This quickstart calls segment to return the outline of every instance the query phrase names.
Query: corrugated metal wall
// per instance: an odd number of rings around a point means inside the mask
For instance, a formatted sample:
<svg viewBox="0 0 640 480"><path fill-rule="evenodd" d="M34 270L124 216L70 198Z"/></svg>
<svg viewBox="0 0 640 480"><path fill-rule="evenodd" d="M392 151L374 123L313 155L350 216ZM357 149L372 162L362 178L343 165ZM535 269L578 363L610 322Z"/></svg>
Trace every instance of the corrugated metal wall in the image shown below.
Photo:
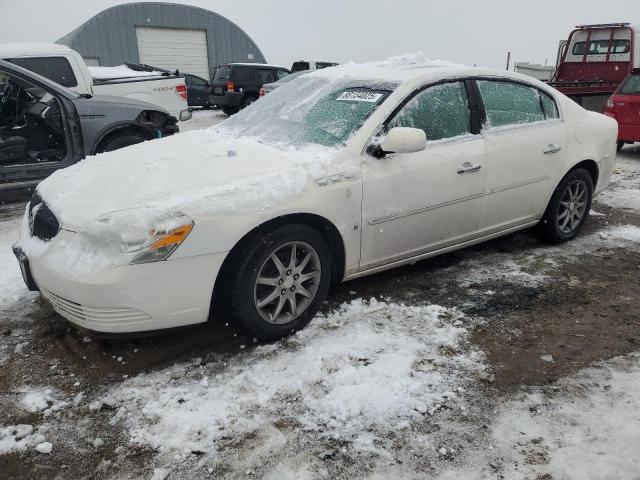
<svg viewBox="0 0 640 480"><path fill-rule="evenodd" d="M150 2L119 5L101 12L79 27L56 42L66 45L77 51L84 57L97 58L102 66L114 66L126 62L139 63L139 58L135 26L199 29L206 29L209 61L210 68L229 62L252 62L267 63L262 52L248 35L231 21L213 12L199 8L183 5Z"/></svg>

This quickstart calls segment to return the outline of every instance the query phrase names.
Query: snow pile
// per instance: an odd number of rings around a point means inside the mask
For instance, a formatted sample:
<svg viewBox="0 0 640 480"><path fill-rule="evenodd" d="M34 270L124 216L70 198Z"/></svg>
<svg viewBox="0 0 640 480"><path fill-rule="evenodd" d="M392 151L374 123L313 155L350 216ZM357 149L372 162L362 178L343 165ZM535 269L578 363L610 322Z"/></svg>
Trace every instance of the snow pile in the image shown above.
<svg viewBox="0 0 640 480"><path fill-rule="evenodd" d="M93 79L103 80L127 78L146 77L152 76L156 77L163 74L163 72L157 71L141 71L135 70L123 64L118 66L111 67L95 66L90 66L88 67L90 74Z"/></svg>
<svg viewBox="0 0 640 480"><path fill-rule="evenodd" d="M32 425L22 424L4 427L0 426L0 455L2 455L14 451L24 450L32 447L37 447L45 441L45 436L35 432Z"/></svg>
<svg viewBox="0 0 640 480"><path fill-rule="evenodd" d="M246 436L267 436L265 450L277 449L286 443L297 441L272 427L280 422L290 422L305 441L315 438L319 446L323 440L342 441L352 450L389 457L394 451L388 439L407 427L409 422L419 422L443 408L465 411L464 393L473 373L482 368L480 353L461 350L467 332L459 312L436 306L408 306L372 301L354 300L328 316L316 318L310 327L276 344L263 346L239 356L227 364L183 365L157 373L139 376L126 382L111 394L119 404L118 417L128 425L132 443L150 446L162 453L181 457L195 451L214 457L229 439L238 440Z"/></svg>
<svg viewBox="0 0 640 480"><path fill-rule="evenodd" d="M540 391L534 391L508 403L501 408L493 429L491 450L479 453L464 469L451 472L445 478L485 479L494 477L515 480L551 478L572 480L629 479L636 478L640 468L640 458L637 454L637 447L640 443L639 413L640 407L640 356L636 354L626 357L621 357L586 370L559 382L556 389L564 393L549 396Z"/></svg>
<svg viewBox="0 0 640 480"><path fill-rule="evenodd" d="M21 407L29 413L38 413L42 412L45 415L55 412L63 408L67 405L67 402L58 400L54 397L54 391L49 388L38 388L30 389L26 387L22 389L23 395L20 402Z"/></svg>

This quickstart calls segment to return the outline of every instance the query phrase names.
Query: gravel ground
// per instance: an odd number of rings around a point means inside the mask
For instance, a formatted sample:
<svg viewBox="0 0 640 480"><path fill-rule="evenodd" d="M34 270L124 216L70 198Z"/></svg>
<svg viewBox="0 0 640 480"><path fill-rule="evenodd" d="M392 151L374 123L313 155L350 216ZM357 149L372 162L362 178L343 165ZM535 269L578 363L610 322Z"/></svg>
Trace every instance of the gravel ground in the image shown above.
<svg viewBox="0 0 640 480"><path fill-rule="evenodd" d="M70 327L37 294L26 292L9 249L19 227L19 210L6 210L0 218L0 478L263 478L267 479L348 478L530 478L534 479L635 478L640 465L628 447L640 442L636 405L640 405L638 352L640 341L640 208L637 204L640 180L640 148L627 147L620 155L612 186L593 206L594 213L576 241L558 246L544 245L531 230L336 287L323 311L303 333L270 345L258 345L223 321L157 336L114 340L91 338ZM198 112L181 129L199 128L224 119L217 111Z"/></svg>

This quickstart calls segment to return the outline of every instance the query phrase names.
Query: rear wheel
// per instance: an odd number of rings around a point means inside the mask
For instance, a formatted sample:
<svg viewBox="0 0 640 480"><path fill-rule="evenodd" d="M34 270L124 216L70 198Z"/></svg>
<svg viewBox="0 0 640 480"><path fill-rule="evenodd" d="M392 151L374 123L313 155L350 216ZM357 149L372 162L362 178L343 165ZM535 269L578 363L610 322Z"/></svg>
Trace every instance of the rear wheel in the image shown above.
<svg viewBox="0 0 640 480"><path fill-rule="evenodd" d="M568 173L562 180L554 192L540 225L543 234L548 240L558 243L572 239L577 235L588 216L590 210L593 194L593 181L591 176L585 169L577 169Z"/></svg>
<svg viewBox="0 0 640 480"><path fill-rule="evenodd" d="M238 112L239 111L238 107L224 106L222 108L223 113L230 116Z"/></svg>
<svg viewBox="0 0 640 480"><path fill-rule="evenodd" d="M243 109L254 103L256 99L254 98L249 97L245 97L242 101L240 107L240 109Z"/></svg>
<svg viewBox="0 0 640 480"><path fill-rule="evenodd" d="M273 340L287 335L306 326L316 313L328 294L332 276L333 263L329 245L321 233L309 226L300 224L282 226L272 232L254 237L239 254L239 262L234 269L230 294L232 314L251 334L261 340Z"/></svg>

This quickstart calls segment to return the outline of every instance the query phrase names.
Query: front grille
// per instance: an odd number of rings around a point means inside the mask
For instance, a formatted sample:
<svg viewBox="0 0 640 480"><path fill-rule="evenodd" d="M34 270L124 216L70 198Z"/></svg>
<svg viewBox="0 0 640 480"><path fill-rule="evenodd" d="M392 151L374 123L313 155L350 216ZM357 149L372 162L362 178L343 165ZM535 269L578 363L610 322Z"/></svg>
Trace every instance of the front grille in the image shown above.
<svg viewBox="0 0 640 480"><path fill-rule="evenodd" d="M49 241L57 235L60 229L59 223L56 217L46 204L42 200L36 192L32 198L29 207L29 225L31 235L36 237L44 241Z"/></svg>

